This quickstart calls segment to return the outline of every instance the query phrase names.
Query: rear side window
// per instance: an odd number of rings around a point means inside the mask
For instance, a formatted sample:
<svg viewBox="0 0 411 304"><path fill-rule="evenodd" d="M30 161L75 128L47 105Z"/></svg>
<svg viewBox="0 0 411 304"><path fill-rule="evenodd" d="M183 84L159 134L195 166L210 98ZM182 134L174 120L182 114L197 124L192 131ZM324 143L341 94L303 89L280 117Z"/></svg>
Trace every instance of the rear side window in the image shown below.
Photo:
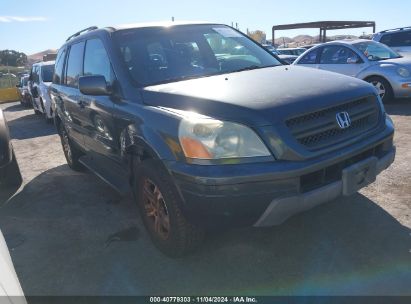
<svg viewBox="0 0 411 304"><path fill-rule="evenodd" d="M320 64L347 64L348 58L354 58L358 60L358 55L356 55L353 51L348 48L344 46L338 46L332 45L334 46L325 46L323 49L320 60Z"/></svg>
<svg viewBox="0 0 411 304"><path fill-rule="evenodd" d="M39 82L39 66L35 66L34 68L33 75L33 82L38 84Z"/></svg>
<svg viewBox="0 0 411 304"><path fill-rule="evenodd" d="M298 63L299 64L316 64L317 62L317 57L319 53L320 49L321 48L317 48L307 53Z"/></svg>
<svg viewBox="0 0 411 304"><path fill-rule="evenodd" d="M77 88L78 86L78 80L79 78L82 74L83 67L82 66L83 60L84 42L78 42L80 43L73 44L70 49L67 64L65 84L68 86Z"/></svg>
<svg viewBox="0 0 411 304"><path fill-rule="evenodd" d="M64 65L65 58L66 52L66 48L62 49L60 49L56 58L55 70L53 78L53 83L57 84L61 84L62 77Z"/></svg>
<svg viewBox="0 0 411 304"><path fill-rule="evenodd" d="M87 41L85 50L84 61L84 75L103 75L108 83L112 83L113 79L113 74L109 58L105 48L101 40L99 39L92 39Z"/></svg>
<svg viewBox="0 0 411 304"><path fill-rule="evenodd" d="M51 82L52 80L53 75L54 71L54 65L44 65L46 66L42 66L41 71L42 81L45 82Z"/></svg>
<svg viewBox="0 0 411 304"><path fill-rule="evenodd" d="M388 46L394 47L405 46L411 46L411 31L406 31L404 32L392 33L384 35L381 39L380 42L387 45Z"/></svg>

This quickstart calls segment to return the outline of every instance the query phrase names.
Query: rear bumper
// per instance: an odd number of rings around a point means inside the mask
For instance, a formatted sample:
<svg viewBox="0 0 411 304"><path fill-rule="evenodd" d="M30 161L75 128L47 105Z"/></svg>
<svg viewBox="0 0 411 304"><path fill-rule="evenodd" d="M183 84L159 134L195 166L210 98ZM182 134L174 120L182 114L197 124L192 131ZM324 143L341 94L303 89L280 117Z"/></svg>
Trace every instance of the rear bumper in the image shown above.
<svg viewBox="0 0 411 304"><path fill-rule="evenodd" d="M392 124L388 123L384 131L356 144L327 155L304 161L276 161L265 163L259 163L228 165L196 165L177 162L164 162L173 177L183 202L182 208L187 218L198 224L208 227L221 226L267 226L279 224L294 214L334 199L343 193L342 170L347 167L370 157L377 158L376 173L378 174L393 162L395 155L395 148L393 144L393 136L394 130Z"/></svg>

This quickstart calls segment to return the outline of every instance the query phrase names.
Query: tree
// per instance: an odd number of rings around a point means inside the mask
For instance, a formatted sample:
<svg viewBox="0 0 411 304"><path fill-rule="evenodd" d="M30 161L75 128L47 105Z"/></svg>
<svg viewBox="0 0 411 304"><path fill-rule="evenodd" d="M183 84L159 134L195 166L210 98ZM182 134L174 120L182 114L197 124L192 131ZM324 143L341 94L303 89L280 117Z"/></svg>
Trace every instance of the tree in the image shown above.
<svg viewBox="0 0 411 304"><path fill-rule="evenodd" d="M0 65L17 66L22 66L26 64L27 62L27 55L21 52L18 52L14 50L1 50L0 53Z"/></svg>

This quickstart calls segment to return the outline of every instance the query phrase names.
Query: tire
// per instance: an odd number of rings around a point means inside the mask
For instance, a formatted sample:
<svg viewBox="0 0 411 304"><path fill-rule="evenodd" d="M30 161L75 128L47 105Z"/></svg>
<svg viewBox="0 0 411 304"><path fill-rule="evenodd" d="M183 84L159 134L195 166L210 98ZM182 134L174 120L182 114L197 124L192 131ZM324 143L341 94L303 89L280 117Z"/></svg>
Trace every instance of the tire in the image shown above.
<svg viewBox="0 0 411 304"><path fill-rule="evenodd" d="M389 82L385 79L381 77L375 76L369 78L367 78L366 81L373 85L378 91L383 103L387 103L393 100L393 91L391 86Z"/></svg>
<svg viewBox="0 0 411 304"><path fill-rule="evenodd" d="M166 255L175 258L184 256L194 251L201 244L204 237L204 230L187 220L179 207L182 203L181 198L171 178L158 161L150 159L144 161L138 165L134 187L134 192L143 222L155 246Z"/></svg>
<svg viewBox="0 0 411 304"><path fill-rule="evenodd" d="M53 118L53 114L51 109L50 108L51 113L50 113L52 117L50 119L47 115L47 111L45 111L44 115L46 123L49 124L53 123L54 119Z"/></svg>
<svg viewBox="0 0 411 304"><path fill-rule="evenodd" d="M34 108L34 111L36 115L42 115L42 112Z"/></svg>
<svg viewBox="0 0 411 304"><path fill-rule="evenodd" d="M63 150L67 163L72 170L77 171L83 171L84 167L83 166L79 161L79 159L82 155L83 154L72 142L68 136L67 132L62 124L60 122L59 129L59 133Z"/></svg>

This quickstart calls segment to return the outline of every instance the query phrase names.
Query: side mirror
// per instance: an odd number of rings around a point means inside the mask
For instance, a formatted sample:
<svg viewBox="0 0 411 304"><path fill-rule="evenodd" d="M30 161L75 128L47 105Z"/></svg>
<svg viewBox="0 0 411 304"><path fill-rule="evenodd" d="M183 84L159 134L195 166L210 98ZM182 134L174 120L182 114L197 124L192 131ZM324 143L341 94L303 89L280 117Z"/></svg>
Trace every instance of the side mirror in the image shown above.
<svg viewBox="0 0 411 304"><path fill-rule="evenodd" d="M355 64L359 63L359 58L357 57L350 57L348 58L347 59L347 64Z"/></svg>
<svg viewBox="0 0 411 304"><path fill-rule="evenodd" d="M21 84L16 84L17 89L18 88L21 88L22 87Z"/></svg>
<svg viewBox="0 0 411 304"><path fill-rule="evenodd" d="M111 92L104 76L100 75L93 75L89 76L83 76L79 77L79 89L82 94L87 95L93 95L98 96L105 95L109 95L112 93Z"/></svg>

